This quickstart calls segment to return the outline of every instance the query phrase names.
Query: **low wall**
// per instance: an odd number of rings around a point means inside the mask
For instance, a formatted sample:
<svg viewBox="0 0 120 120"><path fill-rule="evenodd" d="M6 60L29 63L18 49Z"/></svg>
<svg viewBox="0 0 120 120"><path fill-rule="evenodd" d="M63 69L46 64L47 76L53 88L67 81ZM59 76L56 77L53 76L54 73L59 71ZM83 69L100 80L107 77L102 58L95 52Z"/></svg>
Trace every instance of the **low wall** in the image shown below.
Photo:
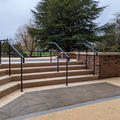
<svg viewBox="0 0 120 120"><path fill-rule="evenodd" d="M76 54L73 52L67 52L67 53L70 57L72 59L76 59ZM61 58L64 59L66 58L64 54L61 54Z"/></svg>
<svg viewBox="0 0 120 120"><path fill-rule="evenodd" d="M93 53L88 53L87 60L87 65L88 69L89 69L93 70L94 68L94 57ZM86 54L85 53L81 53L79 57L77 53L76 55L76 59L79 60L80 63L85 64L86 64ZM99 65L100 67L99 62L99 56L96 56L95 60L96 59L95 73L95 74L99 75Z"/></svg>
<svg viewBox="0 0 120 120"><path fill-rule="evenodd" d="M96 70L96 74L99 75L99 78L105 78L116 77L120 77L120 53L112 52L102 52L104 53L99 53L97 57L96 55L96 64L95 68ZM94 59L94 54L90 52L88 54L88 62L87 60L88 67L89 69L93 69ZM85 64L86 62L86 57L84 52L80 54L79 59L80 63L81 63ZM70 55L71 59L77 59L78 61L78 54L76 53L72 53L71 57Z"/></svg>
<svg viewBox="0 0 120 120"><path fill-rule="evenodd" d="M99 56L99 74L100 78L104 78L115 77L120 77L120 54L118 53L100 53Z"/></svg>

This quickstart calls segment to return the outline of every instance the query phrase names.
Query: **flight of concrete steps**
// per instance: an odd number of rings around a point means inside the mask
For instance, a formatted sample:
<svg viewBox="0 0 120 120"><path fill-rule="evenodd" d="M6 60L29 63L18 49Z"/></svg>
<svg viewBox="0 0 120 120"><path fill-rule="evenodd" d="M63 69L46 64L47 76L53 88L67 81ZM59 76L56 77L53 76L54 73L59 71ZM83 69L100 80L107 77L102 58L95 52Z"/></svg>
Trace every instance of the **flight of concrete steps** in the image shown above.
<svg viewBox="0 0 120 120"><path fill-rule="evenodd" d="M66 72L66 69L65 62L60 62L60 70L58 73L57 70L56 64L55 62L53 63L24 63L23 66L23 86L24 88L37 87L44 86L61 84L65 84L66 77L65 79ZM0 65L0 98L7 95L12 92L16 91L16 90L20 89L20 64L12 64L12 74L10 77L8 74L8 64L4 64ZM86 69L86 66L81 64L78 62L69 62L69 71L68 76L69 74L68 81L69 83L76 82L80 82L93 80L97 80L98 78L98 76L97 75L93 75L93 71L88 69Z"/></svg>

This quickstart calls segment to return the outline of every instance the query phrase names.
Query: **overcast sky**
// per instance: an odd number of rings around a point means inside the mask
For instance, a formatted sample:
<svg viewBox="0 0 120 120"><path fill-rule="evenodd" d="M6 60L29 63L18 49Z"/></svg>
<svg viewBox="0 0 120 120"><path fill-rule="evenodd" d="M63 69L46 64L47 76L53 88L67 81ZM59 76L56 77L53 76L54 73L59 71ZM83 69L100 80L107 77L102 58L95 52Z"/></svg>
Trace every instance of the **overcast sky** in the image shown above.
<svg viewBox="0 0 120 120"><path fill-rule="evenodd" d="M28 23L28 22L32 16L30 9L33 9L40 0L0 0L0 39L3 39L8 37L9 38L13 38L16 31L19 27L23 25ZM101 15L101 17L96 21L100 24L99 25L105 24L107 22L112 20L113 16L113 14L118 13L116 12L120 12L120 0L99 0L100 2L100 6L103 6L108 5L108 6Z"/></svg>

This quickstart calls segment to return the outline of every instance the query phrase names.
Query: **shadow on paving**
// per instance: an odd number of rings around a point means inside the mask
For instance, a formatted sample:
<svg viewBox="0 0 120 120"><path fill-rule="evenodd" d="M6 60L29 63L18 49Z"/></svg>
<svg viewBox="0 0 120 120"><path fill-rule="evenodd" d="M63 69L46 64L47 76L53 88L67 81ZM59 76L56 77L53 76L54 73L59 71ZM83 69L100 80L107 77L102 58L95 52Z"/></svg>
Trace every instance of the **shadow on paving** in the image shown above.
<svg viewBox="0 0 120 120"><path fill-rule="evenodd" d="M26 93L0 109L0 120L5 120L9 118L12 118L32 113L45 111L48 110L71 105L78 104L86 102L95 100L102 99L115 96L120 96L120 87L107 83L98 83L96 84L84 85L71 87L61 88L49 90L39 91L32 92Z"/></svg>

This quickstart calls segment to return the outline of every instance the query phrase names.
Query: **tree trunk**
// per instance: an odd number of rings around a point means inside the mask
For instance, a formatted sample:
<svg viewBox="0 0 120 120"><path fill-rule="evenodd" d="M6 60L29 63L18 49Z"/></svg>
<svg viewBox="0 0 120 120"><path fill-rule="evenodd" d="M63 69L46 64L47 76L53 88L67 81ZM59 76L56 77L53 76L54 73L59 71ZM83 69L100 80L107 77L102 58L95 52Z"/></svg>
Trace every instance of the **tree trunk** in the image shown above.
<svg viewBox="0 0 120 120"><path fill-rule="evenodd" d="M32 55L33 51L30 51L30 57L32 57Z"/></svg>

